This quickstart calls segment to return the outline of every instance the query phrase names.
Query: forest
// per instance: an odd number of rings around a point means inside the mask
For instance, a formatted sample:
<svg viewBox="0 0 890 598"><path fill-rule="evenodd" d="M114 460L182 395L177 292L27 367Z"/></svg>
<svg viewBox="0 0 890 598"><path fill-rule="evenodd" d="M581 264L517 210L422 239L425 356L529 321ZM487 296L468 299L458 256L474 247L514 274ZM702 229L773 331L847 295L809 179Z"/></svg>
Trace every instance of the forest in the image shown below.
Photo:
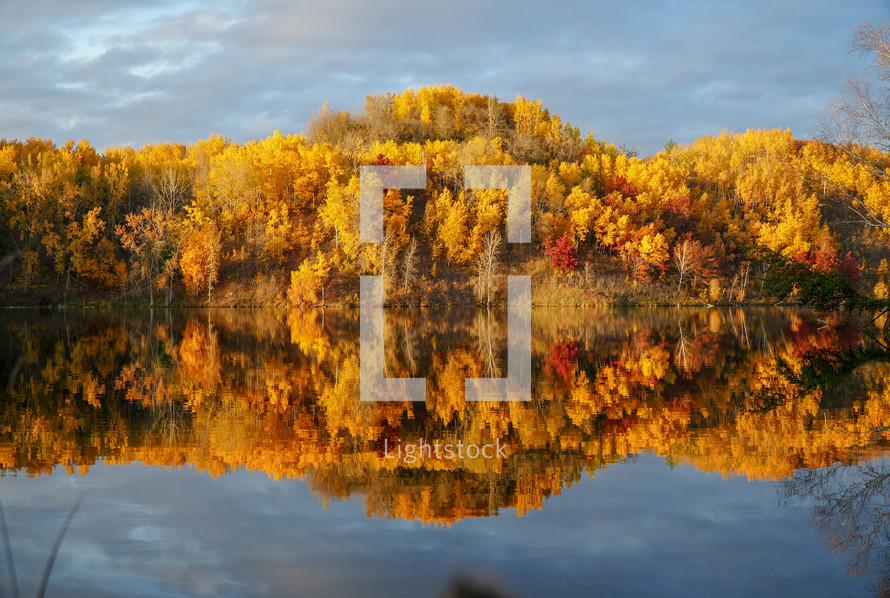
<svg viewBox="0 0 890 598"><path fill-rule="evenodd" d="M642 159L631 150L586 135L537 102L521 97L509 102L444 85L370 97L357 114L322 106L303 134L281 134L239 145L219 134L190 144L172 143L98 150L84 140L59 145L42 139L0 140L0 305L121 305L316 306L357 305L359 274L383 274L389 304L433 306L503 303L506 274L531 274L535 305L571 305L777 302L763 282L774 256L843 278L864 296L887 299L890 219L890 154L854 143L796 139L788 130L753 130L702 137L685 146L668 141L659 153ZM531 165L532 193L532 244L505 244L506 191L465 189L465 165ZM359 243L359 173L361 165L426 165L427 186L419 191L388 190L384 197L386 236L381 244Z"/></svg>

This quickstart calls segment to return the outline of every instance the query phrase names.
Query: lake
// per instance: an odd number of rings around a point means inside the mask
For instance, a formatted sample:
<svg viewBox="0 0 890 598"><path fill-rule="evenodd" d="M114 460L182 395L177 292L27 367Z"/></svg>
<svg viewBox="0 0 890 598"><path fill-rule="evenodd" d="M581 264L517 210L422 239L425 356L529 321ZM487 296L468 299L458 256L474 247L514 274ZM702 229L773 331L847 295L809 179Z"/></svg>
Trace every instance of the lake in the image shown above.
<svg viewBox="0 0 890 598"><path fill-rule="evenodd" d="M531 401L466 403L464 379L507 375L507 315L504 310L386 310L384 344L386 376L426 378L426 402L361 402L359 310L2 310L1 314L0 494L9 537L6 564L0 566L0 593L12 593L12 574L22 597L36 595L55 542L64 530L46 587L48 596L518 596L878 596L890 587L890 357L878 344L880 329L790 308L533 309L531 317Z"/></svg>

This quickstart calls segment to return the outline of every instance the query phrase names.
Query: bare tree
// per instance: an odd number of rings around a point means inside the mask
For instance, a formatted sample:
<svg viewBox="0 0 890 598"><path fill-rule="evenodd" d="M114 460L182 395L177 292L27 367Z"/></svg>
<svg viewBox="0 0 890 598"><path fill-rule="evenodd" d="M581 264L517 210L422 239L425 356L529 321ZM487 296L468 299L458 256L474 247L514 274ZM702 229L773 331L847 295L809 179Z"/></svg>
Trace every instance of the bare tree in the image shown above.
<svg viewBox="0 0 890 598"><path fill-rule="evenodd" d="M496 286L497 269L500 263L500 255L502 238L499 232L493 230L484 235L482 252L477 262L477 273L475 289L477 300L491 306Z"/></svg>
<svg viewBox="0 0 890 598"><path fill-rule="evenodd" d="M715 277L717 273L717 261L713 246L703 246L700 241L686 236L682 241L674 247L672 258L679 275L678 292L681 290L683 282L687 279L687 275L692 278L694 287L698 286L702 281L706 281Z"/></svg>
<svg viewBox="0 0 890 598"><path fill-rule="evenodd" d="M673 253L673 258L674 264L677 269L679 275L678 286L678 292L681 290L684 276L691 271L692 263L690 241L684 238L684 241L675 247Z"/></svg>
<svg viewBox="0 0 890 598"><path fill-rule="evenodd" d="M399 138L399 127L392 110L392 98L388 98L381 96L368 96L365 107L362 120L367 128L369 138L372 143L375 140L386 141Z"/></svg>
<svg viewBox="0 0 890 598"><path fill-rule="evenodd" d="M397 280L397 271L396 262L397 254L396 239L395 235L392 231L387 229L384 234L384 238L381 244L380 274L383 276L384 291L388 294L392 289Z"/></svg>
<svg viewBox="0 0 890 598"><path fill-rule="evenodd" d="M407 294L409 289L416 279L417 275L418 262L417 251L417 243L416 238L412 236L408 246L406 247L402 263L403 292Z"/></svg>
<svg viewBox="0 0 890 598"><path fill-rule="evenodd" d="M885 152L890 150L890 104L888 100L890 77L890 25L879 26L869 23L856 30L852 36L851 52L864 56L870 56L874 59L871 69L872 77L857 75L848 79L845 91L829 105L828 114L831 118L824 123L822 132L829 136L828 140L842 144L851 143L875 147Z"/></svg>
<svg viewBox="0 0 890 598"><path fill-rule="evenodd" d="M161 211L166 213L168 220L172 222L178 209L184 204L190 189L190 181L180 170L172 166L167 166L151 181L151 212ZM163 273L167 283L165 306L169 306L172 300L173 286L175 271L178 265L180 246L175 237L174 228L171 226L166 229L165 243L170 252L164 263Z"/></svg>
<svg viewBox="0 0 890 598"><path fill-rule="evenodd" d="M820 138L830 144L833 151L838 153L855 177L864 174L878 182L890 183L890 161L884 153L890 151L890 25L877 25L868 22L852 34L851 52L874 58L870 76L857 75L848 79L844 92L828 105L824 116L816 127ZM886 198L867 198L864 193L841 180L836 173L815 167L809 174L821 183L826 196L829 188L850 212L854 221L878 228L890 229L890 201Z"/></svg>
<svg viewBox="0 0 890 598"><path fill-rule="evenodd" d="M315 143L328 143L332 145L340 144L347 136L353 130L359 126L348 111L331 111L327 101L308 125L308 131L310 140Z"/></svg>
<svg viewBox="0 0 890 598"><path fill-rule="evenodd" d="M162 209L172 216L184 203L189 191L189 180L176 168L171 166L163 169L160 174L152 179L152 209Z"/></svg>
<svg viewBox="0 0 890 598"><path fill-rule="evenodd" d="M496 97L487 96L487 100L485 114L485 126L486 138L490 140L502 134L506 128L506 120L504 114L504 109Z"/></svg>

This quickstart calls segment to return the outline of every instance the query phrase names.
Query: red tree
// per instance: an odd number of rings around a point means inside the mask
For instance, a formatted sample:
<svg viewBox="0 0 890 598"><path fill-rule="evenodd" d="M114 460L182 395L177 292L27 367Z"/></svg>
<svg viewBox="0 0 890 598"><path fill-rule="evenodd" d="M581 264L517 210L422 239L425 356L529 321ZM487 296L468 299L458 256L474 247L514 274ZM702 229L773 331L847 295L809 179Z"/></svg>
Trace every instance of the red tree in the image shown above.
<svg viewBox="0 0 890 598"><path fill-rule="evenodd" d="M808 265L818 272L822 273L837 272L851 284L856 285L861 275L861 271L857 262L850 252L843 257L834 239L830 239L821 242L809 252L800 252L794 256L794 260Z"/></svg>
<svg viewBox="0 0 890 598"><path fill-rule="evenodd" d="M544 253L548 255L551 259L551 263L553 267L563 271L575 271L578 265L577 252L567 231L558 239L554 241L550 239L544 241L542 245Z"/></svg>
<svg viewBox="0 0 890 598"><path fill-rule="evenodd" d="M639 192L635 184L627 180L624 176L618 175L611 181L607 182L606 187L606 193L610 194L616 191L621 195L628 198L635 198L639 193Z"/></svg>

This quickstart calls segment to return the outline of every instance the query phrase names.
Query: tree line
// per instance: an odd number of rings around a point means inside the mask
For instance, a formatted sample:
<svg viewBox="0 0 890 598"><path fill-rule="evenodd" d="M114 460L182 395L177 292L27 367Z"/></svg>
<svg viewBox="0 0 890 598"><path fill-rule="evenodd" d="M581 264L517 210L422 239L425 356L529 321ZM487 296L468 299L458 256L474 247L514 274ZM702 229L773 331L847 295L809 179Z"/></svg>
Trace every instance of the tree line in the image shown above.
<svg viewBox="0 0 890 598"><path fill-rule="evenodd" d="M666 300L739 302L766 298L760 280L768 268L760 257L765 250L823 273L833 272L877 298L886 298L890 195L890 154L854 140L799 140L786 130L760 130L701 137L689 145L666 144L664 150L647 158L587 135L535 102L518 96L512 103L445 85L370 97L360 114L321 108L303 135L280 134L240 145L218 134L190 144L174 143L97 150L84 140L58 146L49 140L0 141L0 275L5 303L117 297L140 303L272 304L307 305L356 302L358 273L383 273L392 302L421 303L436 295L486 303L497 303L504 295L499 278L506 270L544 275L562 287L597 293L596 281L610 277L629 294L656 285ZM464 188L465 165L532 165L532 246L520 249L504 246L506 192ZM426 166L427 188L413 192L389 190L384 199L386 236L382 245L359 243L359 168L371 164ZM870 228L850 223L850 214L869 219ZM249 294L262 285L266 295Z"/></svg>

